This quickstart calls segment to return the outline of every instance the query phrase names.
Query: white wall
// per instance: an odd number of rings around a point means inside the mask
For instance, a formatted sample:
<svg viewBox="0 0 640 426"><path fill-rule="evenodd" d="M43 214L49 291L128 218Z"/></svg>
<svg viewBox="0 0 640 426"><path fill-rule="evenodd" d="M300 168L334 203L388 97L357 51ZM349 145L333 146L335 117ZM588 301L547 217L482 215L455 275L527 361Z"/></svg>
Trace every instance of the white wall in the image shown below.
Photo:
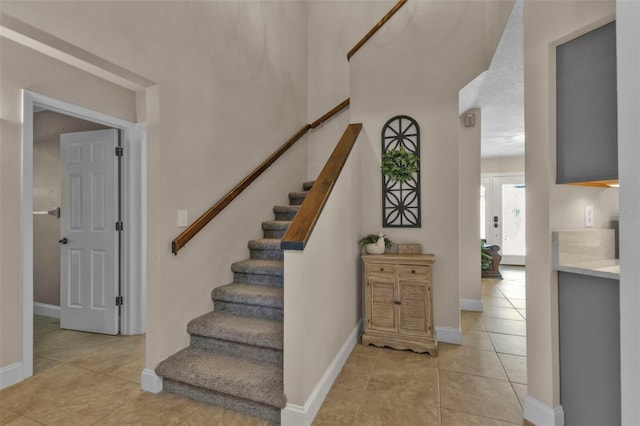
<svg viewBox="0 0 640 426"><path fill-rule="evenodd" d="M481 298L481 284L480 243L480 204L481 162L480 158L481 142L482 115L479 109L466 112L475 114L475 127L464 127L463 118L460 119L459 150L459 175L458 194L459 206L460 264L459 271L460 293L460 306L462 310L470 310L479 311L483 309Z"/></svg>
<svg viewBox="0 0 640 426"><path fill-rule="evenodd" d="M360 249L359 245L361 212L359 198L352 195L360 191L359 155L363 148L362 139L357 141L327 202L304 251L289 250L285 252L285 264L284 307L286 314L284 320L284 390L289 403L304 407L341 347L362 316L362 286L360 276ZM328 383L327 391L332 384Z"/></svg>
<svg viewBox="0 0 640 426"><path fill-rule="evenodd" d="M308 121L313 122L332 108L350 96L349 83L349 63L346 55L356 43L377 23L396 2L395 0L369 1L334 1L310 0L308 8L308 47L310 53L308 59ZM343 113L309 134L309 179L315 179L319 173L349 121L349 113Z"/></svg>
<svg viewBox="0 0 640 426"><path fill-rule="evenodd" d="M601 201L612 206L615 202L615 190L593 191L589 188L569 187L555 184L555 46L612 20L615 14L615 3L611 1L575 1L525 2L525 35L524 58L525 70L525 169L527 208L527 339L528 399L525 403L525 416L530 419L533 400L540 402L550 409L559 405L558 309L557 304L557 274L552 270L551 253L551 229L583 227L583 203L597 203ZM605 221L602 214L597 213L599 225L603 225Z"/></svg>
<svg viewBox="0 0 640 426"><path fill-rule="evenodd" d="M22 261L21 210L21 172L22 88L27 89L131 121L136 121L136 105L134 93L39 54L0 37L0 73L2 77L2 95L0 99L0 156L1 160L0 179L0 267L0 368L20 362L22 342L22 278L21 265ZM3 1L3 13L6 6Z"/></svg>
<svg viewBox="0 0 640 426"><path fill-rule="evenodd" d="M506 157L490 157L482 158L481 163L481 173L501 173L524 172L525 168L525 156L508 156Z"/></svg>
<svg viewBox="0 0 640 426"><path fill-rule="evenodd" d="M177 227L177 209L187 209L190 222L209 207L307 122L307 2L87 2L79 0L64 2L2 2L3 12L157 83L157 99L139 96L140 104L154 107L156 111L141 111L150 124L147 141L147 313L147 368L154 368L158 362L188 344L187 321L213 308L209 295L213 287L232 282L231 263L248 257L247 240L261 236L260 221L274 218L271 209L274 203L287 203L287 192L299 189L306 176L307 151L304 139L281 159L176 256L170 253L170 243L182 230ZM75 86L61 86L66 79L53 74L39 85L17 82L14 87L55 88L51 94L72 101L77 98L93 100L84 104L89 107L107 103L118 91L96 94L84 89L86 77L75 78ZM3 325L16 323L4 319L19 308L19 278L14 267L2 268L3 275L11 270L13 290L3 298ZM9 153L16 165L2 171L2 183L14 181L15 188L9 199L19 200L18 154ZM3 44L2 67L9 63L27 75L36 72L18 58L6 56ZM21 265L20 250L12 249L8 265ZM21 206L14 204L15 221L7 222L15 226ZM17 114L11 117L19 129L20 118ZM18 147L19 130L11 137ZM19 99L12 97L13 107L20 106ZM19 345L12 355L13 360L19 357ZM5 303L15 307L4 310ZM33 66L43 71L47 66ZM5 97L3 72L3 103Z"/></svg>
<svg viewBox="0 0 640 426"><path fill-rule="evenodd" d="M638 143L640 136L640 81L638 77L640 73L640 1L618 0L617 6L618 112L618 145L620 189L620 211L624 213L620 218L620 241L621 275L620 286L622 401L622 425L640 424L640 338L640 250L637 239L640 235L640 150Z"/></svg>
<svg viewBox="0 0 640 426"><path fill-rule="evenodd" d="M459 216L458 190L459 186L459 135L458 94L460 89L488 67L499 37L511 10L513 2L408 2L351 60L351 120L363 123L362 145L362 185L361 200L363 211L361 225L362 234L381 231L381 194L379 165L381 128L388 119L399 114L411 115L419 124L421 135L422 227L418 229L401 229L391 228L383 230L395 241L410 241L422 243L424 253L433 253L438 257L434 269L434 321L437 327L455 330L459 335L459 273L461 261L459 247L459 221L468 220ZM477 210L469 213L469 220L476 220ZM495 7L502 7L501 13L496 13ZM475 254L469 261L477 262Z"/></svg>

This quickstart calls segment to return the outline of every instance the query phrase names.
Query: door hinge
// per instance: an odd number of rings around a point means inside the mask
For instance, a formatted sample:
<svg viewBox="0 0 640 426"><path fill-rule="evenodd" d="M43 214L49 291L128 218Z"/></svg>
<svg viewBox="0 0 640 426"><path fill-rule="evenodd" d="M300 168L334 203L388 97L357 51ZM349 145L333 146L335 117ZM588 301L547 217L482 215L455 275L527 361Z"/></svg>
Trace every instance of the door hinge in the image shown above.
<svg viewBox="0 0 640 426"><path fill-rule="evenodd" d="M116 306L122 306L123 304L123 296L116 296L115 301Z"/></svg>
<svg viewBox="0 0 640 426"><path fill-rule="evenodd" d="M115 155L118 157L122 157L123 155L123 147L119 146L116 146L115 149Z"/></svg>
<svg viewBox="0 0 640 426"><path fill-rule="evenodd" d="M116 231L123 231L123 222L121 221L119 221L115 223L115 227Z"/></svg>

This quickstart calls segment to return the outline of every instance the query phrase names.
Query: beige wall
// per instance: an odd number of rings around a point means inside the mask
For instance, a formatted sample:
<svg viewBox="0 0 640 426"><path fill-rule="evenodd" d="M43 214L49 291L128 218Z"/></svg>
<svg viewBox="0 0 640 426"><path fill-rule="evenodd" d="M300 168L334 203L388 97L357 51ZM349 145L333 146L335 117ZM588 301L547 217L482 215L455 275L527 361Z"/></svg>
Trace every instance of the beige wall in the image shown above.
<svg viewBox="0 0 640 426"><path fill-rule="evenodd" d="M33 128L33 156L34 164L33 189L34 193L33 204L34 211L46 211L60 206L60 134L74 132L104 129L104 126L49 111L43 111L34 114ZM33 215L34 247L33 270L34 302L58 306L60 301L60 246L58 242L60 235L60 220L53 216Z"/></svg>
<svg viewBox="0 0 640 426"><path fill-rule="evenodd" d="M318 383L362 315L362 287L359 274L360 266L360 250L359 246L361 209L359 199L352 194L360 192L359 154L364 145L358 140L327 202L304 251L285 251L285 287L284 308L287 313L284 320L284 389L289 403L304 406Z"/></svg>
<svg viewBox="0 0 640 426"><path fill-rule="evenodd" d="M176 256L170 253L170 242L182 231L177 226L177 209L187 209L190 223L306 123L307 41L307 2L84 2L19 2L3 1L3 12L157 83L157 123L150 126L147 144L147 367L152 368L161 360L188 344L187 321L213 308L209 295L213 287L232 282L231 263L248 257L247 240L261 236L260 221L272 218L272 204L287 202L287 191L298 190L306 175L307 151L304 139L234 202Z"/></svg>
<svg viewBox="0 0 640 426"><path fill-rule="evenodd" d="M350 96L349 83L349 72L350 66L346 55L360 39L379 21L396 2L395 0L370 1L318 1L310 0L308 8L308 47L310 53L308 59L308 121L313 121ZM349 121L349 113L343 113L309 134L309 179L315 179Z"/></svg>
<svg viewBox="0 0 640 426"><path fill-rule="evenodd" d="M467 111L464 115L472 112L475 116L475 127L464 127L462 117L460 118L459 151L459 173L458 194L459 206L460 264L459 270L460 296L462 307L470 308L469 301L478 305L481 303L481 282L480 245L480 170L481 134L482 120L481 109Z"/></svg>
<svg viewBox="0 0 640 426"><path fill-rule="evenodd" d="M0 69L2 76L2 95L0 99L0 156L2 163L0 169L0 251L2 255L0 263L0 368L20 361L22 336L22 278L21 265L22 261L21 208L21 178L22 88L27 89L125 119L135 121L135 95L131 92L39 54L0 37Z"/></svg>
<svg viewBox="0 0 640 426"><path fill-rule="evenodd" d="M524 172L525 168L525 158L522 154L522 156L494 157L481 158L481 173L501 173Z"/></svg>
<svg viewBox="0 0 640 426"><path fill-rule="evenodd" d="M558 227L582 227L585 221L577 210L585 202L596 204L603 198L603 204L613 204L615 197L613 190L595 190L569 187L555 184L555 46L613 19L615 12L615 1L574 1L560 0L541 2L526 2L524 16L525 36L525 131L526 135L525 156L527 211L527 301L528 395L552 408L559 404L559 379L557 285L557 274L552 270L551 255L551 230ZM596 212L598 225L603 225L604 219Z"/></svg>
<svg viewBox="0 0 640 426"><path fill-rule="evenodd" d="M460 260L458 221L466 221L459 214L459 135L458 94L460 89L488 67L497 42L488 43L496 30L502 31L511 10L512 2L408 2L351 61L350 87L352 100L351 121L363 122L362 185L361 202L363 211L361 228L362 234L381 231L381 197L379 163L380 151L380 132L384 123L394 115L407 114L417 120L421 130L422 227L418 229L384 229L394 241L410 241L422 243L424 252L437 254L437 261L434 270L434 319L436 326L459 330L459 272L461 262L476 262L478 258ZM476 220L477 210L469 213L469 220ZM497 21L486 22L487 16ZM495 7L503 7L497 14Z"/></svg>

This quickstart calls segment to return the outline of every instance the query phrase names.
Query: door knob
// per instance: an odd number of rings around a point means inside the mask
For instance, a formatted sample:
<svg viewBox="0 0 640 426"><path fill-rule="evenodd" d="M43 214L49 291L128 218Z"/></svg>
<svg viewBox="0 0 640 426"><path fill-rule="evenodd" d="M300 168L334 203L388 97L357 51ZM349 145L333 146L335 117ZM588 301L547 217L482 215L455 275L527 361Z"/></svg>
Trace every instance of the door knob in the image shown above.
<svg viewBox="0 0 640 426"><path fill-rule="evenodd" d="M63 239L59 240L59 243L63 244L67 244L68 242L67 238L65 237L66 238L61 238Z"/></svg>

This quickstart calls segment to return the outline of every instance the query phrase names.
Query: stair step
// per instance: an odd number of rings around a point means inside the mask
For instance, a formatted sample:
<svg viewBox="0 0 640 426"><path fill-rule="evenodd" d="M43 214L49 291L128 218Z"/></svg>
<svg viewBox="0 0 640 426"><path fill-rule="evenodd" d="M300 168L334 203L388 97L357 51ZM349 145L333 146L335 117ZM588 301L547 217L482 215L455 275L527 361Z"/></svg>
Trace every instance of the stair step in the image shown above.
<svg viewBox="0 0 640 426"><path fill-rule="evenodd" d="M246 259L232 264L231 268L233 272L246 273L260 275L270 275L282 277L284 272L283 270L284 266L283 261L255 259Z"/></svg>
<svg viewBox="0 0 640 426"><path fill-rule="evenodd" d="M275 286L238 283L233 283L218 287L212 291L212 297L215 311L266 319L279 320L283 320L283 288Z"/></svg>
<svg viewBox="0 0 640 426"><path fill-rule="evenodd" d="M192 335L196 335L211 338L241 343L254 346L282 350L283 340L283 321L265 319L232 314L222 312L212 311L189 322L187 326L187 332Z"/></svg>
<svg viewBox="0 0 640 426"><path fill-rule="evenodd" d="M275 220L271 221L266 221L262 222L263 235L265 239L280 239L284 234L290 225L291 221L284 221Z"/></svg>
<svg viewBox="0 0 640 426"><path fill-rule="evenodd" d="M281 420L281 409L268 405L203 388L164 378L163 383L163 390L170 393L211 405L221 407L253 416L266 420L271 423L280 424ZM209 421L216 421L212 419Z"/></svg>
<svg viewBox="0 0 640 426"><path fill-rule="evenodd" d="M315 182L315 180L311 181L308 181L303 183L303 190L305 191L309 191L312 187Z"/></svg>
<svg viewBox="0 0 640 426"><path fill-rule="evenodd" d="M295 191L288 194L291 206L292 205L301 205L308 193L308 191Z"/></svg>
<svg viewBox="0 0 640 426"><path fill-rule="evenodd" d="M289 221L293 220L294 216L295 216L299 209L299 205L276 205L272 208L275 215L275 220Z"/></svg>
<svg viewBox="0 0 640 426"><path fill-rule="evenodd" d="M283 390L283 370L281 365L269 362L216 353L197 348L187 347L161 362L155 369L157 374L167 380L188 385L192 388L184 395L194 399L204 398L207 390L231 396L277 408L284 408L286 400ZM177 385L178 391L181 386Z"/></svg>
<svg viewBox="0 0 640 426"><path fill-rule="evenodd" d="M265 239L261 239L249 241L248 246L250 253L250 259L276 260L283 260L284 254L281 248L281 239L267 238Z"/></svg>
<svg viewBox="0 0 640 426"><path fill-rule="evenodd" d="M212 299L214 303L218 301L248 305L256 305L265 307L283 309L283 289L276 287L236 283L231 283L215 288L212 292Z"/></svg>

